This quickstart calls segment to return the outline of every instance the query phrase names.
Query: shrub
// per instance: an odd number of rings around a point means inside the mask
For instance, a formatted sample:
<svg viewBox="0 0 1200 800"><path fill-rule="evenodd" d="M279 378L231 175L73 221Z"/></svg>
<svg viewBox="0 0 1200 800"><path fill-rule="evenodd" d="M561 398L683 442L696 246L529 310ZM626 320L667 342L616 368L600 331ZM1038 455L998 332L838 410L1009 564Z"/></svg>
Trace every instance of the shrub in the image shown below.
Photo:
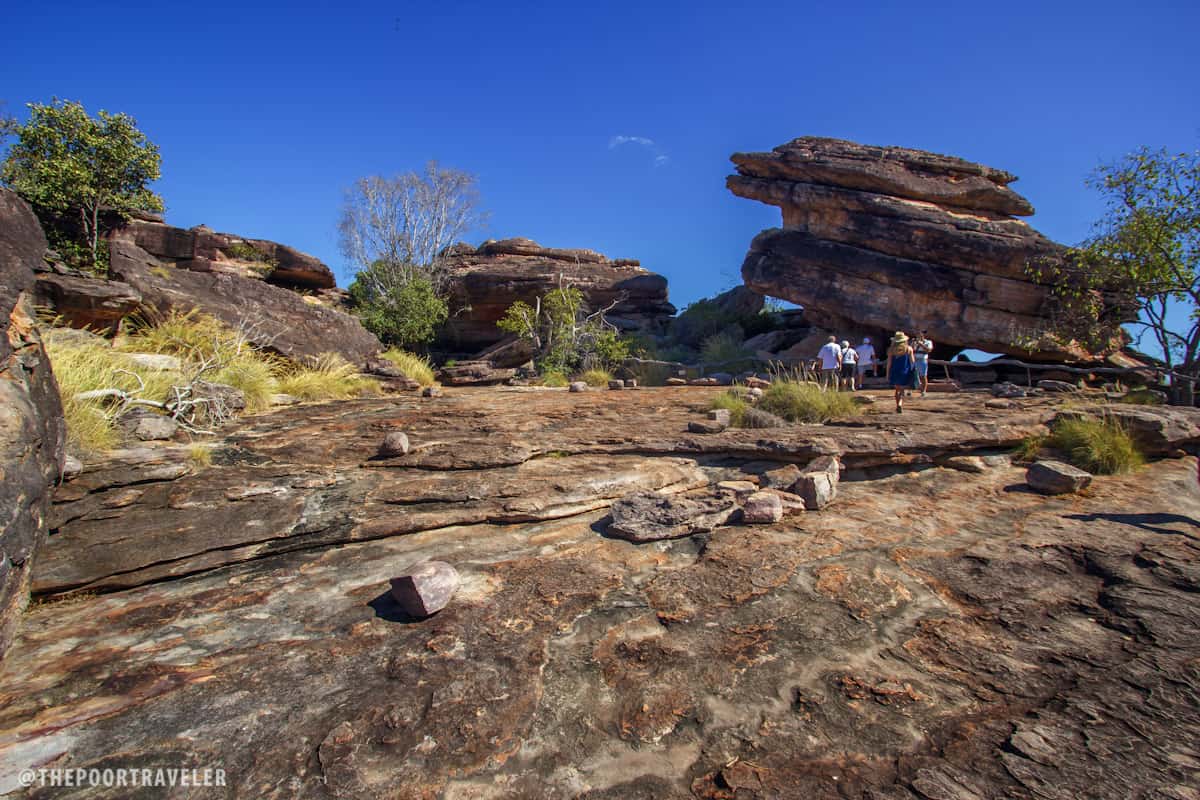
<svg viewBox="0 0 1200 800"><path fill-rule="evenodd" d="M590 369L581 374L578 378L590 386L597 387L607 386L608 382L613 379L612 374L606 370L602 369Z"/></svg>
<svg viewBox="0 0 1200 800"><path fill-rule="evenodd" d="M210 448L202 444L192 444L188 450L188 456L189 462L195 470L200 470L206 468L212 464L212 453Z"/></svg>
<svg viewBox="0 0 1200 800"><path fill-rule="evenodd" d="M1016 460L1020 462L1031 462L1035 460L1046 444L1047 437L1044 435L1038 435L1034 434L1027 437L1021 441L1013 451L1013 455Z"/></svg>
<svg viewBox="0 0 1200 800"><path fill-rule="evenodd" d="M751 354L742 347L742 339L740 335L732 331L723 331L705 339L701 348L701 357L706 364L725 364L751 358Z"/></svg>
<svg viewBox="0 0 1200 800"><path fill-rule="evenodd" d="M223 360L230 360L253 348L233 330L215 318L192 309L187 312L172 311L165 319L153 323L143 320L133 320L133 332L120 344L120 349L132 352L160 353L195 360L219 358Z"/></svg>
<svg viewBox="0 0 1200 800"><path fill-rule="evenodd" d="M595 359L602 366L610 369L618 365L630 356L630 343L621 337L617 331L609 329L603 329L595 333L592 343L592 348Z"/></svg>
<svg viewBox="0 0 1200 800"><path fill-rule="evenodd" d="M743 428L747 410L752 408L741 392L731 389L718 395L711 400L710 409L722 409L730 411L731 425Z"/></svg>
<svg viewBox="0 0 1200 800"><path fill-rule="evenodd" d="M211 381L229 385L241 391L245 397L245 411L252 414L270 408L272 395L277 392L277 381L275 375L275 367L270 359L257 353L248 354L234 358L227 366L212 374Z"/></svg>
<svg viewBox="0 0 1200 800"><path fill-rule="evenodd" d="M569 379L564 373L557 371L548 371L541 376L541 385L546 387L559 388L569 386Z"/></svg>
<svg viewBox="0 0 1200 800"><path fill-rule="evenodd" d="M826 391L816 384L804 382L776 381L768 387L759 406L763 410L793 422L821 423L840 417L850 416L859 412L851 394L834 391Z"/></svg>
<svg viewBox="0 0 1200 800"><path fill-rule="evenodd" d="M326 353L318 357L311 366L296 369L280 378L278 382L279 390L303 400L318 400L347 399L376 391L378 386L374 380L360 376L355 367L336 354Z"/></svg>
<svg viewBox="0 0 1200 800"><path fill-rule="evenodd" d="M424 277L415 277L401 284L393 286L384 294L375 293L372 289L373 284L359 277L348 289L356 312L366 328L386 343L406 347L422 345L433 340L437 331L448 317L448 303L439 296L430 280Z"/></svg>
<svg viewBox="0 0 1200 800"><path fill-rule="evenodd" d="M382 357L394 364L406 376L418 382L423 386L432 386L435 382L435 372L431 363L427 358L398 348L391 348L382 354Z"/></svg>
<svg viewBox="0 0 1200 800"><path fill-rule="evenodd" d="M1128 472L1144 464L1144 458L1126 429L1117 421L1110 417L1098 418L1085 417L1062 419L1055 424L1046 442L1049 447L1061 452L1067 461L1075 466L1096 474L1115 474Z"/></svg>

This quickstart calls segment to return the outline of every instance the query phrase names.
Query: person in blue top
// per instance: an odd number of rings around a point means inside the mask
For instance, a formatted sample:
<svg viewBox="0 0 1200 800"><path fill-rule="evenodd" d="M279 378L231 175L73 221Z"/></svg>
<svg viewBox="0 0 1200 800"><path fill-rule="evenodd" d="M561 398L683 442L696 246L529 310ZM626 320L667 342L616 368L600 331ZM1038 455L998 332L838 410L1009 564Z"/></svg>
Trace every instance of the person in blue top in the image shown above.
<svg viewBox="0 0 1200 800"><path fill-rule="evenodd" d="M916 361L913 349L909 344L908 337L902 332L897 332L893 337L887 352L886 377L889 384L895 392L896 413L902 413L902 407L904 392L913 387L916 374L915 365Z"/></svg>

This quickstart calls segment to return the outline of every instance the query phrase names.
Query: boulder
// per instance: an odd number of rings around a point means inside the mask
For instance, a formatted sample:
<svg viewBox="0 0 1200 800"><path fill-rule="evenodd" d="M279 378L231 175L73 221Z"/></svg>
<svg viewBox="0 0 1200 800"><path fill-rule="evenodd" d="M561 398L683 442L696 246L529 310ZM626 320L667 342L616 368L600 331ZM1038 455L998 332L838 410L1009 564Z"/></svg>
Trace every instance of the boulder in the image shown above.
<svg viewBox="0 0 1200 800"><path fill-rule="evenodd" d="M834 456L822 456L812 461L803 469L801 474L790 490L803 498L807 510L820 510L836 499L840 472L840 461Z"/></svg>
<svg viewBox="0 0 1200 800"><path fill-rule="evenodd" d="M783 228L765 230L755 238L741 270L745 284L754 291L801 304L810 318L848 319L865 328L889 331L928 327L936 344L1047 359L1098 357L1074 343L1061 343L1049 337L1018 343L1012 332L1046 329L1048 289L1029 280L1024 270L1031 261L1063 259L1066 250L1014 217L1033 214L1031 203L1007 187L1016 177L1004 171L952 157L906 148L868 146L836 139L802 137L765 153L736 153L731 158L738 172L726 181L735 195L781 207ZM1114 341L1105 353L1118 349L1122 343Z"/></svg>
<svg viewBox="0 0 1200 800"><path fill-rule="evenodd" d="M608 529L612 535L637 543L682 537L712 530L726 523L737 507L731 497L691 497L663 495L655 492L641 492L621 498L611 506L612 521Z"/></svg>
<svg viewBox="0 0 1200 800"><path fill-rule="evenodd" d="M438 379L445 384L453 386L472 385L491 385L505 382L516 376L516 370L497 368L485 361L468 361L445 366L438 371Z"/></svg>
<svg viewBox="0 0 1200 800"><path fill-rule="evenodd" d="M687 430L691 433L702 434L715 434L723 432L728 426L718 421L710 420L693 420L688 422Z"/></svg>
<svg viewBox="0 0 1200 800"><path fill-rule="evenodd" d="M131 431L135 438L142 441L167 440L172 438L178 429L178 423L169 417L151 412L139 416L131 426Z"/></svg>
<svg viewBox="0 0 1200 800"><path fill-rule="evenodd" d="M765 472L762 476L761 483L765 487L789 490L801 478L801 469L792 463L779 468Z"/></svg>
<svg viewBox="0 0 1200 800"><path fill-rule="evenodd" d="M759 491L750 495L744 500L742 508L744 522L750 524L770 524L778 522L783 518L784 508L782 499L776 494L764 491Z"/></svg>
<svg viewBox="0 0 1200 800"><path fill-rule="evenodd" d="M193 399L204 401L210 412L208 417L220 419L242 412L246 406L245 394L240 390L227 384L199 380L192 383Z"/></svg>
<svg viewBox="0 0 1200 800"><path fill-rule="evenodd" d="M378 452L380 456L390 458L409 454L410 446L409 438L406 433L398 431L393 431L386 434L380 446Z"/></svg>
<svg viewBox="0 0 1200 800"><path fill-rule="evenodd" d="M5 327L0 336L0 479L0 659L4 656L16 633L19 619L27 604L35 558L47 535L46 521L54 482L66 471L64 447L66 433L58 387L35 324L36 317L31 297L35 281L33 267L42 261L46 240L31 208L12 191L0 187L0 323Z"/></svg>
<svg viewBox="0 0 1200 800"><path fill-rule="evenodd" d="M427 561L418 564L407 573L390 580L390 594L406 613L415 617L427 617L445 608L460 584L460 576L453 566L443 561Z"/></svg>
<svg viewBox="0 0 1200 800"><path fill-rule="evenodd" d="M608 381L608 389L613 390L623 390L625 387L625 381L617 379Z"/></svg>
<svg viewBox="0 0 1200 800"><path fill-rule="evenodd" d="M936 462L941 466L963 472L980 474L986 471L988 466L982 457L976 456L961 455L957 456L949 456Z"/></svg>
<svg viewBox="0 0 1200 800"><path fill-rule="evenodd" d="M309 300L296 292L259 280L221 272L204 272L165 268L163 262L133 242L119 238L110 242L110 276L133 288L141 297L141 313L151 317L165 316L173 311L185 312L194 309L217 318L228 325L245 331L251 343L298 361L313 358L332 351L359 366L379 352L381 345L353 316Z"/></svg>
<svg viewBox="0 0 1200 800"><path fill-rule="evenodd" d="M723 426L727 427L732 424L731 413L730 409L713 409L708 412L708 417L709 419L718 423Z"/></svg>
<svg viewBox="0 0 1200 800"><path fill-rule="evenodd" d="M108 332L114 331L121 319L137 310L142 302L142 294L129 284L118 280L107 280L79 275L64 275L44 273L37 276L35 294L35 304L49 308L67 324L73 327Z"/></svg>
<svg viewBox="0 0 1200 800"><path fill-rule="evenodd" d="M587 383L583 381L574 381L569 384L569 391L573 393L579 393L586 392L589 388Z"/></svg>
<svg viewBox="0 0 1200 800"><path fill-rule="evenodd" d="M612 259L594 251L546 248L528 239L510 239L501 241L489 241L476 248L461 244L446 250L447 290L452 313L446 324L441 346L446 350L473 352L506 341L508 336L495 325L511 305L519 300L533 305L537 298L564 284L580 289L589 310L610 309L605 317L621 330L649 334L662 333L676 309L668 301L666 277L642 269L636 260ZM514 366L528 359L502 359L496 366Z"/></svg>
<svg viewBox="0 0 1200 800"><path fill-rule="evenodd" d="M1027 469L1026 482L1030 487L1042 494L1054 495L1078 492L1090 484L1093 477L1090 473L1065 463L1050 460L1036 462Z"/></svg>

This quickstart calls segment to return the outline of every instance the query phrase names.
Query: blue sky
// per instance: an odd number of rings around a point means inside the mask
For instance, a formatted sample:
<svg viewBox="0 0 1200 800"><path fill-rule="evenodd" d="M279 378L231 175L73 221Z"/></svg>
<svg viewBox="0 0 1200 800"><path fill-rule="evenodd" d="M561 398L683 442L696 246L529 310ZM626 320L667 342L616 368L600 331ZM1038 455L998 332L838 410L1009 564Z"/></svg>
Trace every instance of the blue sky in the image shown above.
<svg viewBox="0 0 1200 800"><path fill-rule="evenodd" d="M1102 209L1082 180L1092 168L1143 144L1187 151L1200 145L1200 2L825 3L819 2L478 3L423 0L405 3L341 2L335 8L290 4L75 3L23 3L5 12L5 66L0 76L0 100L21 117L24 103L57 96L132 115L162 151L168 221L282 241L326 260L348 282L334 232L343 189L361 175L417 170L429 159L476 173L491 223L473 239L527 236L550 246L594 248L615 257L633 257L670 278L672 299L680 305L733 285L752 236L779 223L778 209L731 196L724 187L731 152L767 149L803 134L930 149L1002 167L1021 176L1015 187L1039 209L1031 223L1059 241L1078 242Z"/></svg>

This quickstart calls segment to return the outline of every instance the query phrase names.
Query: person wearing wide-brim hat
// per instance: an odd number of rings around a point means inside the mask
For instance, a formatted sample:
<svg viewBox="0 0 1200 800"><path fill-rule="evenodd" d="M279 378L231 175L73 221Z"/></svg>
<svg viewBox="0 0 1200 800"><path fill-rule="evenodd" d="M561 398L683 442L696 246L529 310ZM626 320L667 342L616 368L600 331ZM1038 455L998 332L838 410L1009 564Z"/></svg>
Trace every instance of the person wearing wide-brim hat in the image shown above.
<svg viewBox="0 0 1200 800"><path fill-rule="evenodd" d="M888 356L885 375L890 386L894 388L897 413L902 413L902 407L904 392L912 387L916 375L915 366L916 361L913 348L909 344L909 340L905 333L899 331L891 338L887 354Z"/></svg>

